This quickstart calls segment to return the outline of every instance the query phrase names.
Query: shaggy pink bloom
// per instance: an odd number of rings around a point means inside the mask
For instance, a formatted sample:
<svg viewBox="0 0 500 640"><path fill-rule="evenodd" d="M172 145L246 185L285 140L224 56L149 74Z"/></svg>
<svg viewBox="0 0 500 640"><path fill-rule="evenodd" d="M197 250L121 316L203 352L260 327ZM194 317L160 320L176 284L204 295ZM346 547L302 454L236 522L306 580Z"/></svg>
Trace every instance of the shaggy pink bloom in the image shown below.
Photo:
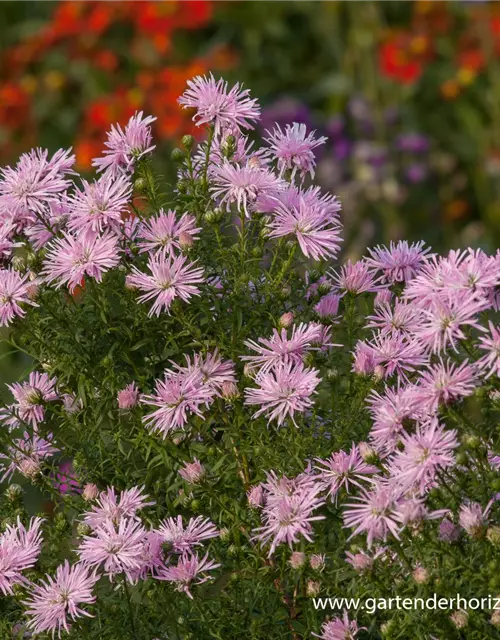
<svg viewBox="0 0 500 640"><path fill-rule="evenodd" d="M302 252L305 256L316 261L329 258L334 258L339 252L341 240L340 233L340 226L336 215L331 218L323 208L317 207L311 207L304 198L300 198L298 205L290 207L280 204L276 207L274 215L269 225L270 232L269 237L274 238L279 238L291 235L296 238Z"/></svg>
<svg viewBox="0 0 500 640"><path fill-rule="evenodd" d="M288 331L284 328L280 331L274 328L272 338L258 338L258 342L251 340L245 341L245 346L257 353L257 355L247 356L240 356L242 361L250 363L252 368L258 368L261 373L266 373L281 364L300 364L307 352L318 348L322 341L322 326L317 323L302 323L292 327L291 337L288 339Z"/></svg>
<svg viewBox="0 0 500 640"><path fill-rule="evenodd" d="M159 572L155 577L160 580L175 583L178 591L183 592L192 599L193 597L190 591L191 584L197 577L195 584L202 584L211 578L205 575L207 571L214 570L221 565L209 560L207 554L201 559L195 554L187 554L179 557L178 561L176 566L168 566Z"/></svg>
<svg viewBox="0 0 500 640"><path fill-rule="evenodd" d="M285 188L286 183L267 169L254 166L249 163L241 167L225 161L219 166L214 168L212 172L213 186L210 187L213 198L217 200L220 206L224 206L229 212L232 204L236 203L238 211L243 211L247 218L255 210L257 199L263 196L274 198Z"/></svg>
<svg viewBox="0 0 500 640"><path fill-rule="evenodd" d="M197 76L187 82L188 88L178 100L179 104L184 108L196 108L196 113L193 118L197 126L205 124L213 124L216 137L226 129L235 134L240 128L249 129L254 128L252 123L260 119L260 108L256 99L250 98L248 89L243 89L241 84L237 83L228 92L228 83L221 78L217 82L211 73L210 76Z"/></svg>
<svg viewBox="0 0 500 640"><path fill-rule="evenodd" d="M371 441L378 451L389 453L394 450L401 437L405 433L403 424L407 420L415 418L415 403L412 393L412 386L399 389L392 389L387 386L382 396L375 391L371 392L368 400L373 421L373 425L369 436Z"/></svg>
<svg viewBox="0 0 500 640"><path fill-rule="evenodd" d="M463 291L458 295L449 294L446 299L442 297L433 303L422 308L420 314L421 322L414 330L414 336L434 353L445 351L449 345L458 353L457 341L467 339L461 327L473 327L482 331L484 329L477 321L477 315L490 306L483 300L477 300L472 294L468 295Z"/></svg>
<svg viewBox="0 0 500 640"><path fill-rule="evenodd" d="M355 621L350 621L348 615L347 611L343 611L343 619L337 617L330 621L323 623L321 630L321 636L314 633L312 635L323 640L354 640L358 634L358 632L366 627L359 627Z"/></svg>
<svg viewBox="0 0 500 640"><path fill-rule="evenodd" d="M412 387L412 395L415 403L420 404L421 409L430 413L435 412L440 404L448 404L460 398L472 395L476 382L476 376L472 367L465 361L459 365L455 365L449 360L445 363L440 359L438 363L428 366L427 370L421 372L417 384Z"/></svg>
<svg viewBox="0 0 500 640"><path fill-rule="evenodd" d="M359 340L355 347L352 369L352 371L360 375L367 376L374 374L376 365L375 356L375 352L373 348L369 343Z"/></svg>
<svg viewBox="0 0 500 640"><path fill-rule="evenodd" d="M185 213L178 219L175 211L169 209L166 213L161 208L158 215L142 223L139 229L139 238L142 240L137 244L140 249L140 253L161 250L165 250L173 255L175 249L181 250L186 244L187 237L192 241L198 239L202 227L196 227L196 219L191 215Z"/></svg>
<svg viewBox="0 0 500 640"><path fill-rule="evenodd" d="M155 504L153 501L148 501L148 495L144 494L144 487L135 487L120 492L119 497L117 495L114 487L108 487L108 489L100 493L95 505L93 506L91 511L84 514L83 522L94 528L104 524L109 521L113 523L118 524L124 517L133 520L138 520L137 511Z"/></svg>
<svg viewBox="0 0 500 640"><path fill-rule="evenodd" d="M214 392L221 393L224 384L237 382L233 361L225 361L220 358L217 348L214 352L203 355L196 353L192 357L192 361L189 355L185 355L186 362L186 366L182 366L174 364L175 369L187 375L198 372L202 375L202 383L212 388Z"/></svg>
<svg viewBox="0 0 500 640"><path fill-rule="evenodd" d="M155 395L145 395L140 399L143 404L150 405L157 408L157 410L143 417L143 423L153 432L159 432L165 439L171 431L184 428L191 413L203 418L201 408L210 406L214 396L213 387L203 383L203 377L200 371L194 371L188 374L181 372L173 372L166 370L164 381L156 380Z"/></svg>
<svg viewBox="0 0 500 640"><path fill-rule="evenodd" d="M374 301L374 308L377 308L381 306L388 305L392 302L393 294L390 289L381 289L376 293Z"/></svg>
<svg viewBox="0 0 500 640"><path fill-rule="evenodd" d="M139 400L140 393L134 381L117 393L118 407L123 410L128 410L134 408L138 404Z"/></svg>
<svg viewBox="0 0 500 640"><path fill-rule="evenodd" d="M11 385L7 385L16 400L14 407L16 413L21 420L30 424L35 428L38 424L44 420L45 414L45 404L59 398L56 388L57 378L49 378L48 373L31 372L27 382L19 383L16 382Z"/></svg>
<svg viewBox="0 0 500 640"><path fill-rule="evenodd" d="M101 233L106 229L110 228L115 231L122 225L122 215L127 211L132 191L132 187L128 178L124 176L119 176L115 178L110 174L105 174L98 179L90 183L82 179L83 189L76 188L75 193L69 196L70 210L68 225L71 232L76 234L89 231L96 233Z"/></svg>
<svg viewBox="0 0 500 640"><path fill-rule="evenodd" d="M301 568L305 564L306 560L306 554L298 551L294 551L291 556L288 562L291 567L296 570Z"/></svg>
<svg viewBox="0 0 500 640"><path fill-rule="evenodd" d="M179 471L179 475L187 482L191 484L197 484L205 475L206 471L204 467L197 458L194 458L193 462L189 463L189 462L184 463L183 467Z"/></svg>
<svg viewBox="0 0 500 640"><path fill-rule="evenodd" d="M69 173L73 173L72 168L75 161L75 156L71 155L71 150L65 151L60 149L49 159L47 150L38 149L22 154L14 169L9 167L0 170L0 210L2 217L7 216L17 222L28 216L33 220L33 213L44 214L46 207L52 203L58 202L62 193L71 186L71 181L65 176Z"/></svg>
<svg viewBox="0 0 500 640"><path fill-rule="evenodd" d="M485 356L484 356L475 363L476 367L481 371L486 372L485 379L487 379L493 375L500 376L500 327L495 327L491 321L489 321L489 326L490 336L480 336L480 344L478 345L480 349L487 352Z"/></svg>
<svg viewBox="0 0 500 640"><path fill-rule="evenodd" d="M132 272L127 279L127 285L145 292L138 298L140 302L155 301L148 315L159 315L163 310L168 311L173 301L177 297L187 303L192 296L200 295L200 291L196 284L204 282L203 268L195 267L195 263L189 263L185 256L174 256L162 251L149 257L148 264L151 275L144 274L136 267L132 266Z"/></svg>
<svg viewBox="0 0 500 640"><path fill-rule="evenodd" d="M9 269L0 269L0 326L7 326L13 321L15 317L24 317L26 312L22 305L26 305L38 306L30 297L30 292L34 283L29 280L29 274L22 276L16 271Z"/></svg>
<svg viewBox="0 0 500 640"><path fill-rule="evenodd" d="M375 271L382 271L382 282L392 284L399 282L407 282L416 276L427 259L430 248L424 248L425 244L424 241L410 244L406 241L400 241L396 243L391 242L389 248L385 246L378 246L372 249L368 249L370 257L365 259L368 266Z"/></svg>
<svg viewBox="0 0 500 640"><path fill-rule="evenodd" d="M377 375L387 378L395 374L399 376L403 379L407 379L407 374L428 363L428 358L423 347L420 342L412 338L409 338L402 334L396 334L379 334L368 344L372 351Z"/></svg>
<svg viewBox="0 0 500 640"><path fill-rule="evenodd" d="M367 316L367 321L366 328L373 328L377 329L383 334L394 333L413 334L418 330L422 322L422 313L419 308L401 301L397 299L392 307L389 303L378 304L373 315Z"/></svg>
<svg viewBox="0 0 500 640"><path fill-rule="evenodd" d="M315 305L314 310L318 315L321 318L327 319L331 320L336 318L338 311L341 297L338 294L331 293L321 298L321 300Z"/></svg>
<svg viewBox="0 0 500 640"><path fill-rule="evenodd" d="M151 124L157 119L152 116L143 117L143 111L134 113L123 130L119 124L111 126L111 130L107 134L107 140L104 144L106 148L103 152L103 157L93 159L92 164L98 172L105 171L115 177L124 172L132 172L135 164L140 158L154 150L156 146L152 145Z"/></svg>
<svg viewBox="0 0 500 640"><path fill-rule="evenodd" d="M375 484L371 490L363 489L360 497L353 498L358 502L347 504L344 514L344 526L354 529L351 537L363 532L367 533L367 541L369 549L375 539L386 540L389 533L398 539L400 528L398 513L400 494L386 484L380 482Z"/></svg>
<svg viewBox="0 0 500 640"><path fill-rule="evenodd" d="M262 484L258 484L250 488L247 492L247 499L250 506L255 507L259 507L263 506L264 502L264 496Z"/></svg>
<svg viewBox="0 0 500 640"><path fill-rule="evenodd" d="M273 132L267 132L271 136L265 140L269 143L271 151L277 160L277 165L281 176L286 170L291 171L291 180L293 181L296 173L300 172L302 180L308 172L312 178L314 178L316 162L313 150L327 141L326 137L314 138L315 130L307 134L307 129L305 124L294 123L291 125L287 124L284 132L277 123Z"/></svg>
<svg viewBox="0 0 500 640"><path fill-rule="evenodd" d="M365 261L361 260L354 263L354 265L349 259L346 264L341 267L338 273L334 271L331 275L336 286L342 291L356 295L365 292L374 292L381 288L380 286L375 284L375 279L369 269Z"/></svg>
<svg viewBox="0 0 500 640"><path fill-rule="evenodd" d="M431 520L439 518L448 513L449 509L441 509L430 512L425 505L425 498L419 498L413 495L413 497L401 499L397 511L399 520L403 526L411 526L415 527L421 524L423 520Z"/></svg>
<svg viewBox="0 0 500 640"><path fill-rule="evenodd" d="M352 566L354 570L358 573L362 573L370 570L373 566L376 555L372 557L367 554L363 551L354 554L350 552L346 552L346 562Z"/></svg>
<svg viewBox="0 0 500 640"><path fill-rule="evenodd" d="M85 276L95 279L100 283L105 272L118 265L120 260L116 237L109 231L100 236L91 232L79 233L77 237L67 234L62 238L56 239L47 254L42 273L48 283L57 281L56 289L64 284L68 285L69 290L72 294L76 287L80 285Z"/></svg>
<svg viewBox="0 0 500 640"><path fill-rule="evenodd" d="M322 486L313 482L296 482L283 478L283 482L270 476L271 485L275 483L275 493L271 493L262 511L262 518L264 526L255 529L255 539L260 541L264 545L271 541L269 557L273 554L278 545L286 543L291 547L303 537L310 542L312 541L312 522L324 519L325 516L314 515L315 511L324 504L325 500L318 495L322 490Z"/></svg>
<svg viewBox="0 0 500 640"><path fill-rule="evenodd" d="M353 442L350 453L343 451L334 452L328 459L324 460L317 458L318 466L314 467L320 472L318 476L319 481L324 484L324 488L332 498L344 487L347 493L350 493L350 483L360 488L362 485L360 481L370 480L368 476L379 473L379 469L372 465L367 464L361 457L358 447Z"/></svg>
<svg viewBox="0 0 500 640"><path fill-rule="evenodd" d="M140 557L142 552L145 538L147 532L138 520L122 517L117 525L108 520L95 527L91 536L85 536L77 551L81 561L92 567L102 565L106 574L111 577L117 574L130 572L141 568L141 561Z"/></svg>
<svg viewBox="0 0 500 640"><path fill-rule="evenodd" d="M315 392L316 388L320 381L317 370L307 368L301 363L288 362L279 364L269 371L258 375L255 381L260 387L256 389L250 388L245 389L245 405L262 405L253 415L254 419L264 413L269 421L276 420L280 427L288 415L295 424L294 416L296 412L302 413L314 404L311 397Z"/></svg>
<svg viewBox="0 0 500 640"><path fill-rule="evenodd" d="M6 529L0 536L0 589L4 595L13 595L13 586L17 584L27 584L28 580L22 575L23 571L34 566L41 551L42 539L40 528L43 521L41 518L31 518L28 529L23 526L18 516L16 525L7 525Z"/></svg>
<svg viewBox="0 0 500 640"><path fill-rule="evenodd" d="M53 636L57 632L60 638L63 628L66 632L70 632L69 617L74 620L82 616L93 617L78 605L94 603L96 599L92 592L94 586L99 579L96 571L92 572L85 566L81 564L70 565L67 559L64 564L57 567L55 579L46 574L46 580L41 580L41 585L35 585L31 588L28 599L22 603L28 607L27 614L30 618L27 626L33 629L35 633L52 632Z"/></svg>
<svg viewBox="0 0 500 640"><path fill-rule="evenodd" d="M206 540L216 537L220 534L214 524L207 519L200 516L190 519L186 527L184 527L182 516L178 515L177 518L168 518L162 522L158 530L162 540L170 545L173 552L180 554L189 552L190 554L194 546L199 546Z"/></svg>
<svg viewBox="0 0 500 640"><path fill-rule="evenodd" d="M144 537L142 549L139 558L140 568L136 569L132 569L128 571L127 575L129 579L133 584L140 580L145 580L150 573L155 577L161 569L165 567L164 560L163 540L157 531L147 531Z"/></svg>
<svg viewBox="0 0 500 640"><path fill-rule="evenodd" d="M455 461L453 452L458 446L457 434L455 430L446 430L436 419L432 419L428 424L418 426L415 434L410 435L404 434L400 441L404 447L403 451L398 451L392 459L389 467L392 479L405 490L415 487L420 493L424 493L434 481L437 471L454 465Z"/></svg>
<svg viewBox="0 0 500 640"><path fill-rule="evenodd" d="M467 504L463 504L460 509L459 516L459 522L461 527L473 538L480 538L488 523L487 516L493 504L493 500L488 503L488 504L484 510L480 504L475 502L471 502Z"/></svg>
<svg viewBox="0 0 500 640"><path fill-rule="evenodd" d="M52 456L60 450L52 445L52 434L48 434L46 439L40 437L34 432L32 436L26 431L23 438L13 440L13 447L7 447L7 455L0 453L0 459L11 462L8 466L1 464L5 471L1 479L2 482L11 478L16 470L26 477L31 479L40 473L42 461Z"/></svg>

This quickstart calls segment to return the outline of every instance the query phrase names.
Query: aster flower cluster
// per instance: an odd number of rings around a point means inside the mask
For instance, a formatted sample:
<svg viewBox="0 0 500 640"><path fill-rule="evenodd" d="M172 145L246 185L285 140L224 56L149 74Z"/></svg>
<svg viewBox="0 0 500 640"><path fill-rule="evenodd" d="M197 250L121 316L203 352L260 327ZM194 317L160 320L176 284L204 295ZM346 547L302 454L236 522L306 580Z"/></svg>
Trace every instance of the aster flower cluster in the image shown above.
<svg viewBox="0 0 500 640"><path fill-rule="evenodd" d="M270 125L260 147L252 133L259 123L260 107L247 89L210 76L191 79L178 103L191 111L200 142L188 135L171 155L176 171L175 188L168 193L152 164L154 118L140 113L110 131L102 156L94 160L97 177L77 178L70 151L34 151L0 174L0 323L5 340L31 357L32 371L7 387L9 396L0 408L0 465L7 487L0 497L0 587L22 632L84 638L103 635L142 637L273 637L372 638L389 637L396 624L402 637L447 639L470 622L459 613L392 612L344 611L328 617L312 598L373 593L382 597L432 592L438 585L472 595L471 589L498 589L500 458L498 428L500 405L500 255L470 248L437 255L423 242L395 241L368 249L363 258L338 261L342 232L340 201L314 184L316 153L326 141L299 123ZM39 516L25 527L33 508L17 481L34 484L46 510L43 546ZM485 611L473 621L478 637L493 637L499 617Z"/></svg>

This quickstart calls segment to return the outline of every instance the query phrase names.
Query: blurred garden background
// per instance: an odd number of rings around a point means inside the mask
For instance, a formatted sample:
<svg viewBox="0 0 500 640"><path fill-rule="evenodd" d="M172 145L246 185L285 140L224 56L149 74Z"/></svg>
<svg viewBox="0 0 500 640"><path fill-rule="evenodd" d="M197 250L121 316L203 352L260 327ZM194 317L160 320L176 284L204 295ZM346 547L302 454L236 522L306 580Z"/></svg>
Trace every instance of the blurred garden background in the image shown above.
<svg viewBox="0 0 500 640"><path fill-rule="evenodd" d="M137 109L156 116L155 136L166 181L173 179L168 155L184 133L194 132L188 114L179 110L176 101L189 77L211 71L231 81L242 81L264 105L263 130L275 123L302 121L330 139L319 151L318 181L341 197L346 238L345 252L356 259L365 246L402 238L426 240L435 250L469 245L495 251L500 241L500 3L475 1L283 2L191 0L180 1L92 2L0 2L0 164L7 165L35 145L53 150L74 145L80 172L90 171L91 159L99 154L110 123L125 123ZM27 364L21 355L4 350L0 367L2 382L14 380Z"/></svg>

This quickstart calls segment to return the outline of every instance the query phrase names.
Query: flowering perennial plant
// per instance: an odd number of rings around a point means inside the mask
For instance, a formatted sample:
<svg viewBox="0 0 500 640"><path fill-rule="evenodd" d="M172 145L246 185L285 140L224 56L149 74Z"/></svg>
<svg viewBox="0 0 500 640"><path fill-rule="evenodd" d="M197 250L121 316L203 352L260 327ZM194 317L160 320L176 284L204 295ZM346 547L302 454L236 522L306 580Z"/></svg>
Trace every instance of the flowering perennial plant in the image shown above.
<svg viewBox="0 0 500 640"><path fill-rule="evenodd" d="M483 596L500 591L500 379L500 256L469 248L439 256L422 242L373 247L357 262L338 260L342 237L341 202L313 185L316 148L325 141L296 123L274 129L259 148L255 135L261 108L247 89L210 76L193 78L179 101L200 129L200 143L187 134L172 155L179 179L170 191L151 168L153 117L138 112L125 127L113 126L95 165L99 175L92 182L74 174L71 151L33 151L0 174L1 239L0 312L3 339L30 356L31 374L6 388L0 413L3 481L33 483L45 501L44 513L32 518L20 484L5 485L0 504L1 637L58 637L147 640L172 638L337 639L500 637L497 611L383 611L321 611L312 597L369 594L374 597L444 595Z"/></svg>

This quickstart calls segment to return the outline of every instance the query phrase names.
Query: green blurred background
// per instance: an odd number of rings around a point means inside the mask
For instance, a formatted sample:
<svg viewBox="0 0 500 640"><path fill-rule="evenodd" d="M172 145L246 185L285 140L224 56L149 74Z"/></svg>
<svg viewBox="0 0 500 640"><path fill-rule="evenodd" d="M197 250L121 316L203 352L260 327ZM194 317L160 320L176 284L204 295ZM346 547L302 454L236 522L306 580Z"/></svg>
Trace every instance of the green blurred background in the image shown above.
<svg viewBox="0 0 500 640"><path fill-rule="evenodd" d="M39 145L53 151L62 146L74 146L80 172L88 172L92 157L99 155L109 123L125 122L139 109L159 117L154 130L160 159L167 163L170 150L193 125L175 103L190 76L211 71L232 81L242 81L263 104L263 131L277 122L303 121L330 140L319 152L317 180L342 198L347 254L359 258L366 246L401 238L424 239L436 250L472 245L496 252L500 235L500 3L419 1L355 2L240 2L197 0L190 1L124 2L0 2L0 163L14 163L21 152ZM21 354L5 355L11 349L5 346L0 359L0 379L14 380L28 364Z"/></svg>

